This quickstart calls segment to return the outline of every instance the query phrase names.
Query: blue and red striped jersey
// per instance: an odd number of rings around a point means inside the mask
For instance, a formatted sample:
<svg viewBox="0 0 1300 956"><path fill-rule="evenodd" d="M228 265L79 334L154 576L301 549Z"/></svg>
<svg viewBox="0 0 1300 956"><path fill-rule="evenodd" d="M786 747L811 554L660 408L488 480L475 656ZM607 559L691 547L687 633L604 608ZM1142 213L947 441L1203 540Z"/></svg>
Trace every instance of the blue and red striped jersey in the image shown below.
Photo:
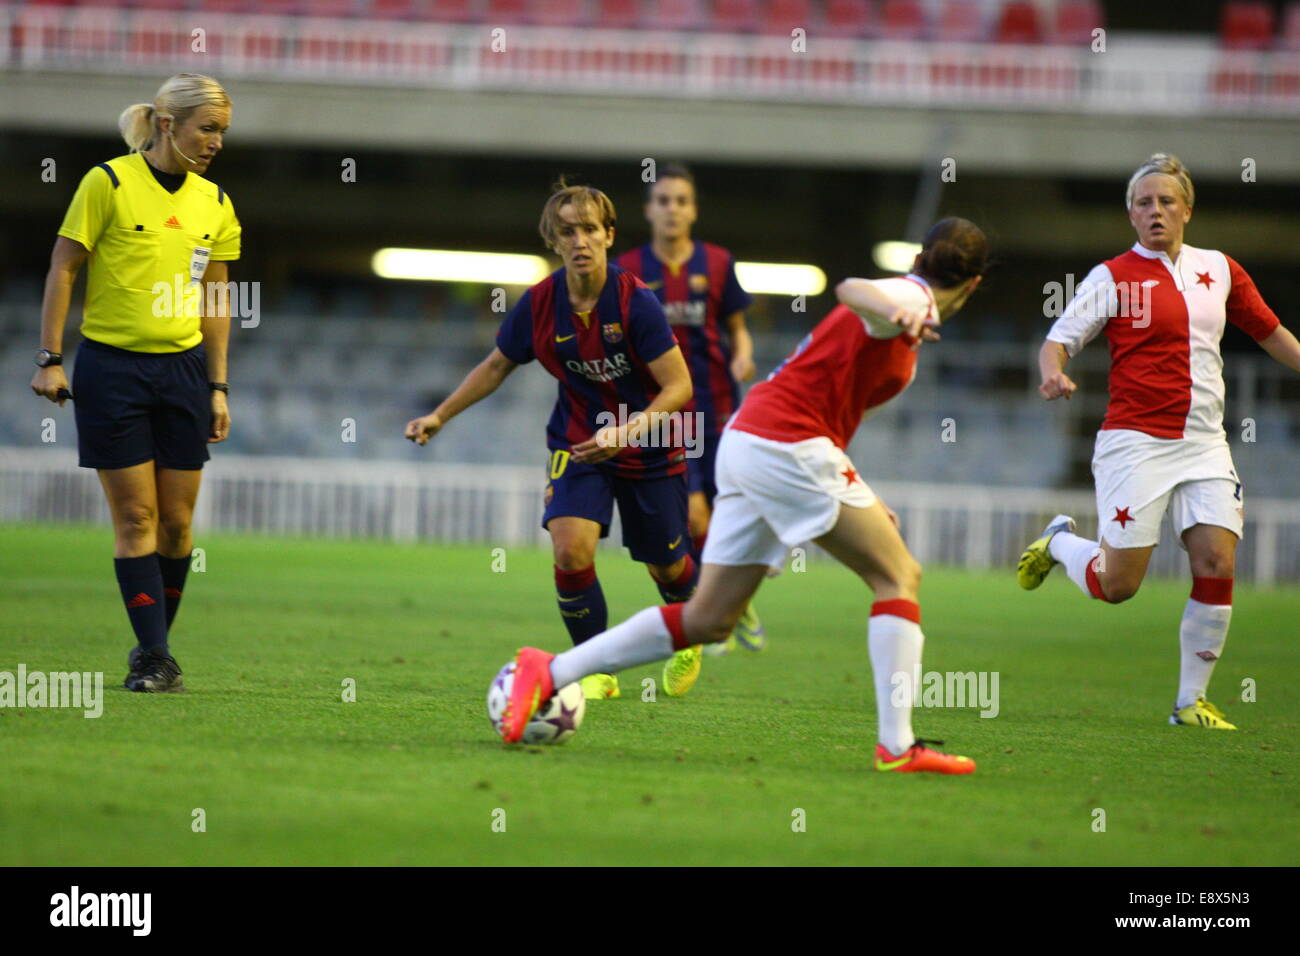
<svg viewBox="0 0 1300 956"><path fill-rule="evenodd" d="M611 264L597 304L586 316L573 312L563 267L529 289L505 318L497 335L497 348L511 361L521 365L536 359L559 381L556 403L547 427L547 445L550 450L568 450L591 437L601 427L596 416L605 411L618 418L621 404L626 417L649 406L660 389L647 365L677 345L659 300L631 273ZM607 462L619 477L650 478L683 473L686 465L679 429L672 430L676 444L666 447L628 447Z"/></svg>
<svg viewBox="0 0 1300 956"><path fill-rule="evenodd" d="M731 348L720 324L726 317L749 306L753 299L740 285L735 274L733 255L728 250L710 243L694 241L691 257L675 272L656 257L650 243L627 252L617 258L617 264L640 277L664 304L665 312L690 371L694 390L693 398L683 411L702 411L706 435L718 435L739 404L739 386L730 373Z"/></svg>

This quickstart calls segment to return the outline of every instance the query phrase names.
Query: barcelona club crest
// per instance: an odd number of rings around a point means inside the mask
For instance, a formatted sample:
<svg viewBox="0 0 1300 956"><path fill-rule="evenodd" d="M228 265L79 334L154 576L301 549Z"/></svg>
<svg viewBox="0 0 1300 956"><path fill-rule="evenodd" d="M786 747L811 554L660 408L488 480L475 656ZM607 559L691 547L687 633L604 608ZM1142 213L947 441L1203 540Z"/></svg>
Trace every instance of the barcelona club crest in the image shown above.
<svg viewBox="0 0 1300 956"><path fill-rule="evenodd" d="M690 274L688 281L688 285L692 293L697 294L702 294L708 290L709 284L709 280L707 274Z"/></svg>
<svg viewBox="0 0 1300 956"><path fill-rule="evenodd" d="M611 343L616 343L622 340L623 336L623 331L620 323L614 322L602 324L603 337L606 342Z"/></svg>
<svg viewBox="0 0 1300 956"><path fill-rule="evenodd" d="M548 482L544 491L544 506L550 506L554 493L553 483Z"/></svg>

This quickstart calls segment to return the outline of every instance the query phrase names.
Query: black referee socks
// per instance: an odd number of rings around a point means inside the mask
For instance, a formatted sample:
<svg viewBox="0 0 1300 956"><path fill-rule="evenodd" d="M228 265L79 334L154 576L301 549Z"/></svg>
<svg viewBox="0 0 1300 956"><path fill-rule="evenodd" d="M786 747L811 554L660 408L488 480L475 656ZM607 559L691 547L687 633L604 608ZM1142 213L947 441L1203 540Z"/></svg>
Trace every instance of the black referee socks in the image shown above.
<svg viewBox="0 0 1300 956"><path fill-rule="evenodd" d="M157 558L161 571L164 592L166 613L166 626L169 633L176 614L190 566L190 556L176 558L168 557L158 553Z"/></svg>
<svg viewBox="0 0 1300 956"><path fill-rule="evenodd" d="M125 606L139 645L146 650L167 654L167 622L163 578L157 554L151 554L138 557L114 559L115 571Z"/></svg>

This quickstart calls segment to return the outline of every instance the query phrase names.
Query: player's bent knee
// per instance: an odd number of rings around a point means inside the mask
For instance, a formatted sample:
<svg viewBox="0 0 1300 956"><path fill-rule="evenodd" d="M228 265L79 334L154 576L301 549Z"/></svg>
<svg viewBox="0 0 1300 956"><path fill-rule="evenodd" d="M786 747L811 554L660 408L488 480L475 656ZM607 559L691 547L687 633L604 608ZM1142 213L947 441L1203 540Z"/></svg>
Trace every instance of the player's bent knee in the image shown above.
<svg viewBox="0 0 1300 956"><path fill-rule="evenodd" d="M1102 581L1102 590L1106 598L1107 602L1115 604L1122 603L1132 598L1140 590L1141 581L1126 580L1110 581Z"/></svg>

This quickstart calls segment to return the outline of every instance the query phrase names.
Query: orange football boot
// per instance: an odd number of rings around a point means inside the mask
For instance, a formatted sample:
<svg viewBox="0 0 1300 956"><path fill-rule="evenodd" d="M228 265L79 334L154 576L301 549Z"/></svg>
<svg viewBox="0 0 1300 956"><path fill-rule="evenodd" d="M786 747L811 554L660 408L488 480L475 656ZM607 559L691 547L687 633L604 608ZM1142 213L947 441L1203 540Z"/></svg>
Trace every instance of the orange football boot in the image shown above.
<svg viewBox="0 0 1300 956"><path fill-rule="evenodd" d="M519 649L515 659L515 670L512 688L501 722L501 732L504 743L514 743L520 740L529 721L543 703L551 698L555 691L549 665L555 655L530 646Z"/></svg>
<svg viewBox="0 0 1300 956"><path fill-rule="evenodd" d="M948 774L972 774L976 768L975 762L968 757L944 753L930 748L928 744L942 745L944 741L929 741L918 738L911 748L900 756L895 756L882 745L878 744L875 759L875 770L880 771L888 771L904 773L919 772L934 772Z"/></svg>

